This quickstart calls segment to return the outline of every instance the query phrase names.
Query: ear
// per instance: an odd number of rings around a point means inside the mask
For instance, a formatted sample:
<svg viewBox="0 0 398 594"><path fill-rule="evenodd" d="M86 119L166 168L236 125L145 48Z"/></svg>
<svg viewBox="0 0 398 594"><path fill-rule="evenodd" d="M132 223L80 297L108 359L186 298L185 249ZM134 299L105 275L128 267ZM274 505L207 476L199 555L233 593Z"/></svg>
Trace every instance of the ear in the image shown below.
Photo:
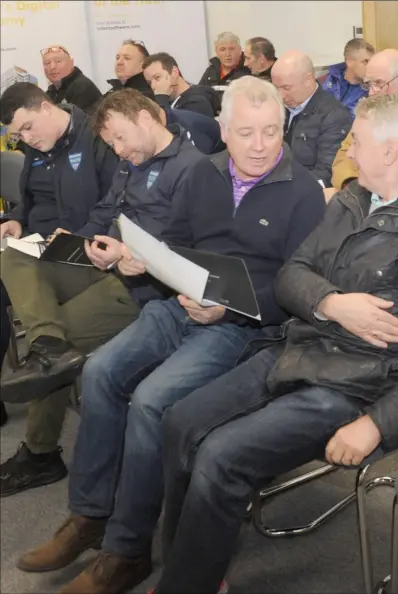
<svg viewBox="0 0 398 594"><path fill-rule="evenodd" d="M147 110L143 109L138 113L137 122L137 124L146 127L152 123L153 123L153 119L149 112Z"/></svg>
<svg viewBox="0 0 398 594"><path fill-rule="evenodd" d="M41 107L41 111L47 115L51 115L53 112L53 108L54 108L53 104L45 100L45 101L42 102Z"/></svg>
<svg viewBox="0 0 398 594"><path fill-rule="evenodd" d="M181 76L181 74L179 70L176 66L173 66L172 69L171 75L176 77L177 78Z"/></svg>
<svg viewBox="0 0 398 594"><path fill-rule="evenodd" d="M394 138L390 138L385 142L384 153L384 161L387 166L391 166L398 167L398 139Z"/></svg>
<svg viewBox="0 0 398 594"><path fill-rule="evenodd" d="M228 130L224 123L221 122L223 121L219 121L220 128L221 134L221 138L225 145L227 143Z"/></svg>

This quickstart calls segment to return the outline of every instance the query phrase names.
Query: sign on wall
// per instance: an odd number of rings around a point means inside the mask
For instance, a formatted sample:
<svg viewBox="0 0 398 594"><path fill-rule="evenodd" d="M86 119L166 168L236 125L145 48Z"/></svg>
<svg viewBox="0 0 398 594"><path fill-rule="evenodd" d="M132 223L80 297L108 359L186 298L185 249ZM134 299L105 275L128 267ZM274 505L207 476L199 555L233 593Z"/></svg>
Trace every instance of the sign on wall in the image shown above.
<svg viewBox="0 0 398 594"><path fill-rule="evenodd" d="M114 77L114 60L118 48L125 39L142 40L150 53L166 50L176 58L186 78L192 82L197 82L207 65L208 58L204 9L204 1L198 0L180 2L156 0L102 1L51 1L25 2L1 0L1 72L3 81L17 69L38 80L40 86L46 89L48 85L43 72L40 50L53 45L62 45L66 47L74 59L76 65L104 91L108 88L106 80Z"/></svg>

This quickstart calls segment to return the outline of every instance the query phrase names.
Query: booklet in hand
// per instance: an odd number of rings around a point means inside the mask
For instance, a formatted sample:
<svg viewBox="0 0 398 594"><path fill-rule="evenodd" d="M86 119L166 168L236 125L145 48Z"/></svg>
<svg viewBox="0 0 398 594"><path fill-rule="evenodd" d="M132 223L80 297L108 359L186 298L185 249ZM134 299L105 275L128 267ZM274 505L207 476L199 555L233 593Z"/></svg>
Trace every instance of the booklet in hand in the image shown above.
<svg viewBox="0 0 398 594"><path fill-rule="evenodd" d="M118 218L118 224L122 240L135 258L143 262L147 272L177 292L195 301L203 306L222 305L228 309L261 321L260 312L250 277L243 259L220 254L179 247L169 247L146 232L123 215Z"/></svg>
<svg viewBox="0 0 398 594"><path fill-rule="evenodd" d="M85 253L84 242L86 238L72 234L60 233L49 243L42 239L34 242L21 239L19 240L11 238L7 238L7 246L15 249L44 261L48 261L81 266L92 266L91 262Z"/></svg>

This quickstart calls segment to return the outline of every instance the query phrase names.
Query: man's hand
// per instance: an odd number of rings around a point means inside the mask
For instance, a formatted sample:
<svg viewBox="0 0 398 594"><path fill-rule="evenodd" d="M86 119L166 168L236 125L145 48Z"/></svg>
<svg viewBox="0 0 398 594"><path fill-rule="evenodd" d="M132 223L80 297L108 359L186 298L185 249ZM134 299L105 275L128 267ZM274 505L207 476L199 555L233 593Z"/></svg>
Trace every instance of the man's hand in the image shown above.
<svg viewBox="0 0 398 594"><path fill-rule="evenodd" d="M121 244L121 255L120 259L118 263L118 268L121 273L126 276L137 276L145 273L145 268L144 264L140 261L134 258L129 249L123 244Z"/></svg>
<svg viewBox="0 0 398 594"><path fill-rule="evenodd" d="M170 76L168 72L164 70L161 77L151 80L151 87L155 95L165 95L170 96L172 91L172 84Z"/></svg>
<svg viewBox="0 0 398 594"><path fill-rule="evenodd" d="M121 243L116 239L106 236L96 235L93 242L91 244L87 239L85 242L85 247L86 255L97 268L104 271L110 268L112 265L117 263L121 256ZM106 248L104 249L98 245L103 243Z"/></svg>
<svg viewBox="0 0 398 594"><path fill-rule="evenodd" d="M368 294L360 293L351 293L347 294L332 294L327 296L319 305L316 312L330 320L339 323L343 328L367 342L377 347L383 348L387 348L390 343L398 343L398 318L387 311L393 307L394 303Z"/></svg>
<svg viewBox="0 0 398 594"><path fill-rule="evenodd" d="M22 236L22 228L21 224L17 221L10 220L5 222L0 225L0 238L2 239L6 237L10 237L18 239Z"/></svg>
<svg viewBox="0 0 398 594"><path fill-rule="evenodd" d="M204 325L211 324L217 321L223 317L226 311L224 307L217 305L218 306L203 307L192 300L181 295L179 295L178 300L181 306L185 308L190 318L199 323Z"/></svg>
<svg viewBox="0 0 398 594"><path fill-rule="evenodd" d="M46 238L46 240L48 244L52 242L55 238L58 235L63 233L64 234L71 234L71 232L62 228L57 228L53 233Z"/></svg>
<svg viewBox="0 0 398 594"><path fill-rule="evenodd" d="M348 465L358 465L380 445L381 441L381 436L379 430L369 415L365 415L347 425L341 427L329 441L326 448L326 457L329 463Z"/></svg>

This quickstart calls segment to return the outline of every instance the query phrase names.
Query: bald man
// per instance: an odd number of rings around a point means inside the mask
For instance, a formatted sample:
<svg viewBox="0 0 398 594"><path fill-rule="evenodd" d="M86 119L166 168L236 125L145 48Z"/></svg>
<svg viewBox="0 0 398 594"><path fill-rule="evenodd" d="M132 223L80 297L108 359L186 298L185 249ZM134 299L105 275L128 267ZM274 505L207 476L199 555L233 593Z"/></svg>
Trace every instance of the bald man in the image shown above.
<svg viewBox="0 0 398 594"><path fill-rule="evenodd" d="M369 92L370 96L382 94L398 93L398 49L387 49L374 55L369 62L365 71L364 86ZM358 171L356 165L348 156L348 151L352 143L352 137L350 133L343 142L334 160L332 170L332 183L335 191L343 189L349 182L358 177Z"/></svg>
<svg viewBox="0 0 398 594"><path fill-rule="evenodd" d="M282 97L286 110L286 117L284 133L285 140L291 148L293 155L298 162L312 172L321 185L325 188L331 187L332 165L334 159L343 139L347 136L352 124L352 120L349 110L340 102L320 87L315 77L314 65L309 57L302 52L296 50L283 53L275 64L272 71L272 81Z"/></svg>

